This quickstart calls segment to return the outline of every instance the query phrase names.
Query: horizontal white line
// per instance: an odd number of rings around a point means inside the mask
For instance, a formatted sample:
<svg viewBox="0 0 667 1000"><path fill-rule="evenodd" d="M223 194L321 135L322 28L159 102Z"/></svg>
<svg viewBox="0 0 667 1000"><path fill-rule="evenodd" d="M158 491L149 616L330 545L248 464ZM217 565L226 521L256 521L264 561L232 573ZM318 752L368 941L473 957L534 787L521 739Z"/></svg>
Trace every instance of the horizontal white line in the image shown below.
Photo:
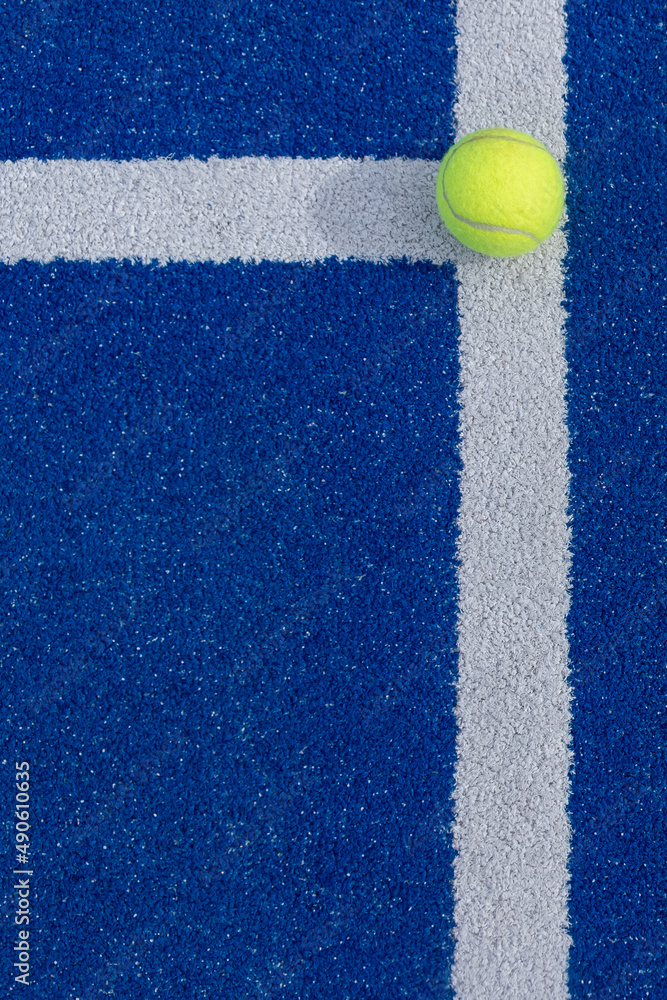
<svg viewBox="0 0 667 1000"><path fill-rule="evenodd" d="M166 263L170 261L315 261L332 257L382 262L403 257L440 263L468 255L450 236L438 216L434 193L438 162L406 159L307 159L243 157L234 159L98 161L25 159L0 164L0 261L11 264L23 259L44 262L56 259L100 261L110 259Z"/></svg>

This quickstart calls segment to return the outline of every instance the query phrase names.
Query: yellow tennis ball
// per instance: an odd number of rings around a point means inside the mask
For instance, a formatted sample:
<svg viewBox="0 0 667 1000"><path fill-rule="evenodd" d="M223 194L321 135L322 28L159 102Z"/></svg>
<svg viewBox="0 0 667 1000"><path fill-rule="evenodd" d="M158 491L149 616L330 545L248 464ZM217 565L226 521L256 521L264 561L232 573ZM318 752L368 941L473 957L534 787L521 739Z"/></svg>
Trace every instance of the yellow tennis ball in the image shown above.
<svg viewBox="0 0 667 1000"><path fill-rule="evenodd" d="M436 183L436 198L441 217L452 234L465 245L483 254L496 257L519 256L534 249L551 235L560 220L564 202L564 184L558 164L543 144L529 134L504 128L493 128L474 132L464 137L449 149L442 161Z"/></svg>

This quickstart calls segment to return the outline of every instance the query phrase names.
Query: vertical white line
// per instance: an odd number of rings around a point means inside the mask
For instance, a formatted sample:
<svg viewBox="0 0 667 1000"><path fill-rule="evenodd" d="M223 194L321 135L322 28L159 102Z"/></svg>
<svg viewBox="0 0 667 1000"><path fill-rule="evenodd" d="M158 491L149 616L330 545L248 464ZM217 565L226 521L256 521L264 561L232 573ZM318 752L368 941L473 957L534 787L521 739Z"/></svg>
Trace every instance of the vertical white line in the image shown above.
<svg viewBox="0 0 667 1000"><path fill-rule="evenodd" d="M569 830L566 808L569 794L571 692L568 683L566 627L569 563L567 436L565 420L565 366L562 297L564 237L560 231L541 248L523 258L498 260L462 253L457 262L460 316L462 491L459 550L460 574L458 727L454 833L456 945L452 981L458 1000L566 1000L569 938L567 925ZM565 24L562 0L458 0L457 135L497 124L528 131L546 143L560 162L564 158Z"/></svg>

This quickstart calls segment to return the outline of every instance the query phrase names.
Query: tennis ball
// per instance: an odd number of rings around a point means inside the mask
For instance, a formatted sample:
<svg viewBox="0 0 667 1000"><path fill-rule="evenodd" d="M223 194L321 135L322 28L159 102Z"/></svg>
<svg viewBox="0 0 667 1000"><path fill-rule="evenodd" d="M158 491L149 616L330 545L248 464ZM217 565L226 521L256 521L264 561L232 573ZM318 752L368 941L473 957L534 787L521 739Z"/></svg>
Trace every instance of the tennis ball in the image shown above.
<svg viewBox="0 0 667 1000"><path fill-rule="evenodd" d="M519 256L534 249L551 235L560 220L564 201L564 184L558 164L543 144L529 134L504 128L493 128L474 132L464 137L449 149L442 161L436 183L436 199L440 214L449 231L465 245L483 254L496 257Z"/></svg>

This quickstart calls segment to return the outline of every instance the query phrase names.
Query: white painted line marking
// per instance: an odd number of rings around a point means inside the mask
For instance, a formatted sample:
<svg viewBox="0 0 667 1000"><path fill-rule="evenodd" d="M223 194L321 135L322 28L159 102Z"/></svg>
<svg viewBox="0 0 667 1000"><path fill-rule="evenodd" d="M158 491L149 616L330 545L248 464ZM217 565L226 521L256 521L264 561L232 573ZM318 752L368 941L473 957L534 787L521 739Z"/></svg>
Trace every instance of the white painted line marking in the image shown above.
<svg viewBox="0 0 667 1000"><path fill-rule="evenodd" d="M461 372L462 505L460 514L458 748L455 799L455 957L452 980L458 1000L566 1000L569 939L567 928L569 830L570 701L566 632L568 603L569 533L566 516L568 488L562 274L565 239L560 231L544 245L521 259L492 260L476 256L458 262ZM457 135L492 126L506 126L534 134L561 162L564 155L564 18L561 0L458 0Z"/></svg>
<svg viewBox="0 0 667 1000"><path fill-rule="evenodd" d="M192 261L315 261L331 257L384 261L403 257L442 263L461 253L440 220L434 200L438 162L402 159L305 159L244 157L235 159L126 161L24 160L0 163L0 260L11 264L23 259L46 262L59 258L78 260L130 259L145 262Z"/></svg>

